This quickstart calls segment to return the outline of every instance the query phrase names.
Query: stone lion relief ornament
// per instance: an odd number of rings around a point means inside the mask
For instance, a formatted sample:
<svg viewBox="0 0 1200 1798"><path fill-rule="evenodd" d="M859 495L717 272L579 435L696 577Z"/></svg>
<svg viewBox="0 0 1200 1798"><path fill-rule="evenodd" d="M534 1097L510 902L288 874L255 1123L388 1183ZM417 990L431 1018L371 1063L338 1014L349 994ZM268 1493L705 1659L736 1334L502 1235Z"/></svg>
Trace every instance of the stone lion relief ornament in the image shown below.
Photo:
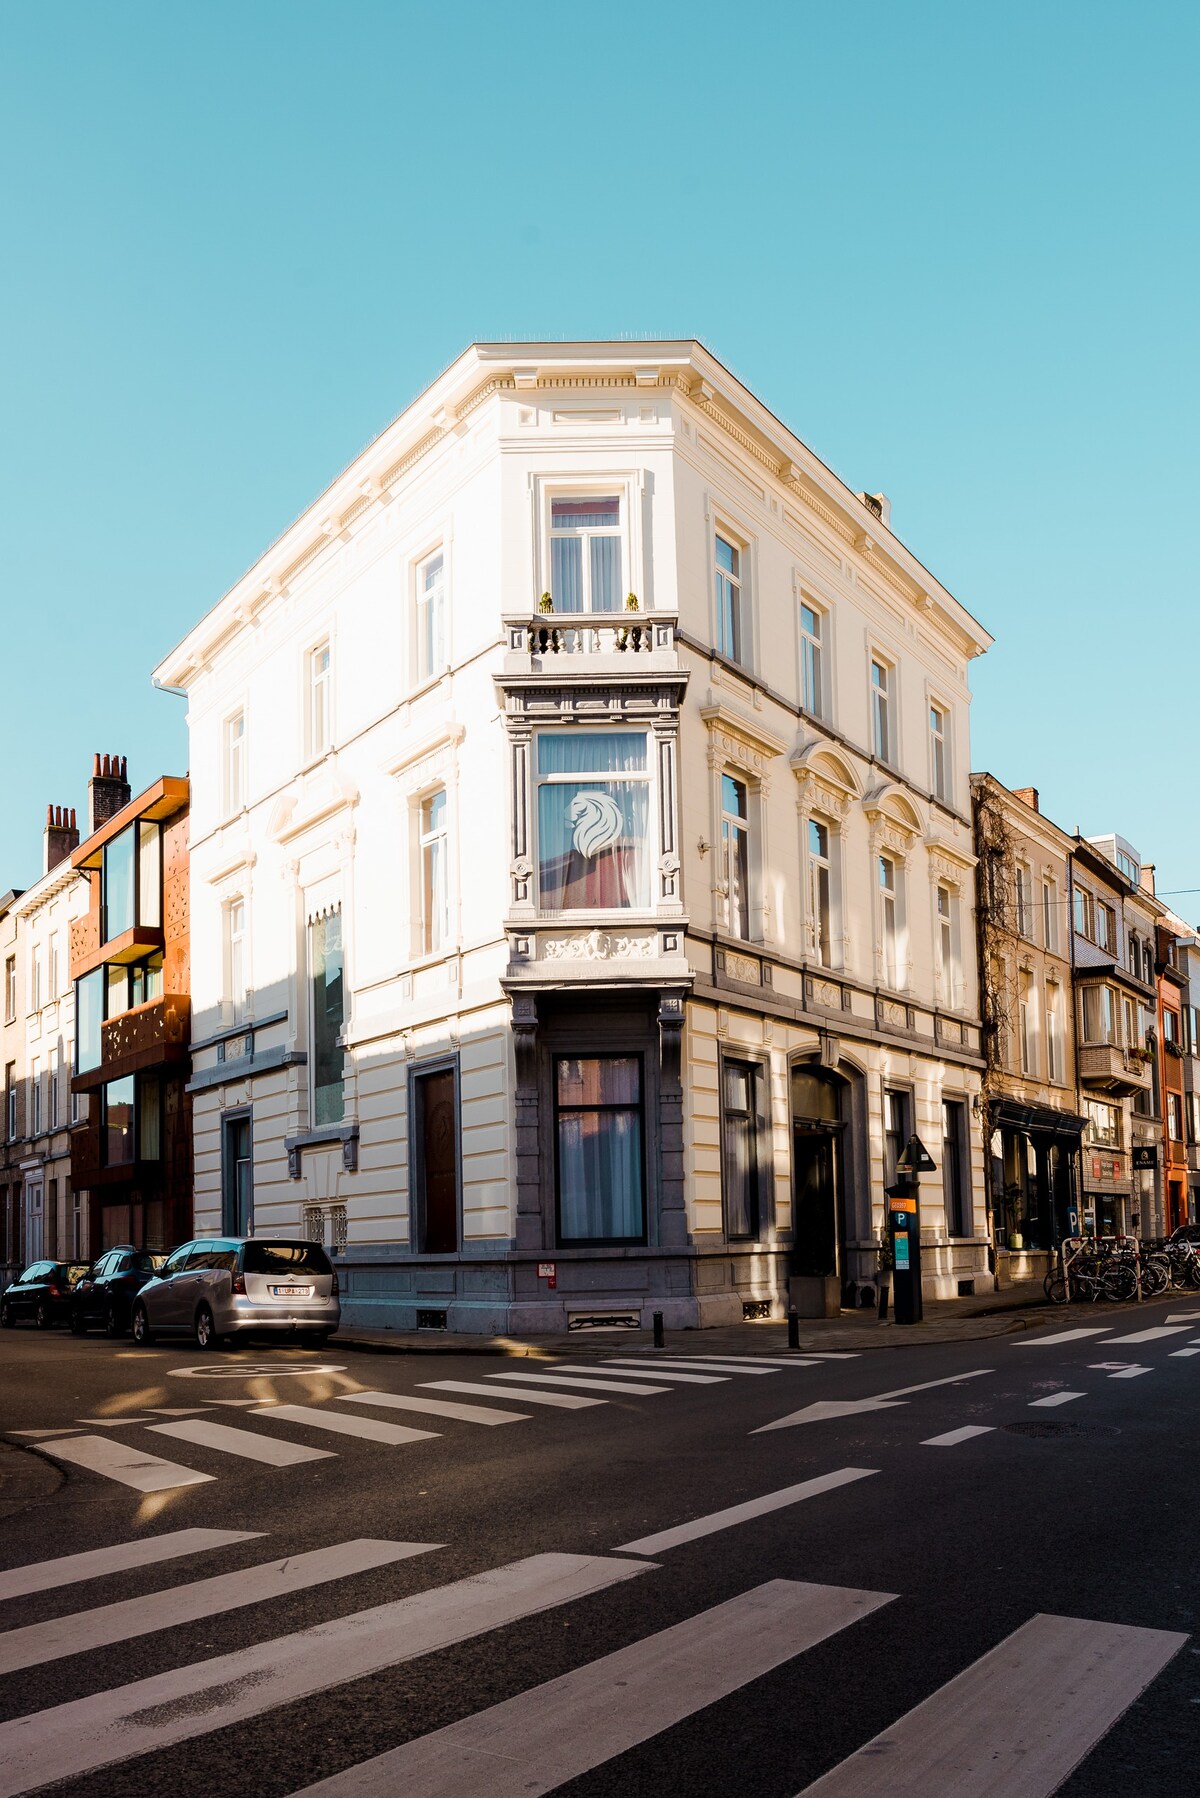
<svg viewBox="0 0 1200 1798"><path fill-rule="evenodd" d="M573 837L574 848L587 859L592 859L603 850L611 848L619 841L623 830L623 818L617 801L610 794L580 793L572 802L568 814L570 822L575 826Z"/></svg>

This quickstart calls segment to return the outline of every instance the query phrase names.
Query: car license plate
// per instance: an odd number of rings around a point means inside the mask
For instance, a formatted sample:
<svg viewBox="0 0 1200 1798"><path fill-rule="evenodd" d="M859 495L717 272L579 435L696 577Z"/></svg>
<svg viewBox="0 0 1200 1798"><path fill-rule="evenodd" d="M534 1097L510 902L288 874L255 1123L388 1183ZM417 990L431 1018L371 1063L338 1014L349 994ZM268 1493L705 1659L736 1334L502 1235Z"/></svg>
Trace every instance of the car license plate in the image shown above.
<svg viewBox="0 0 1200 1798"><path fill-rule="evenodd" d="M307 1298L311 1296L312 1289L308 1287L292 1286L281 1286L277 1285L272 1287L272 1295L278 1298Z"/></svg>

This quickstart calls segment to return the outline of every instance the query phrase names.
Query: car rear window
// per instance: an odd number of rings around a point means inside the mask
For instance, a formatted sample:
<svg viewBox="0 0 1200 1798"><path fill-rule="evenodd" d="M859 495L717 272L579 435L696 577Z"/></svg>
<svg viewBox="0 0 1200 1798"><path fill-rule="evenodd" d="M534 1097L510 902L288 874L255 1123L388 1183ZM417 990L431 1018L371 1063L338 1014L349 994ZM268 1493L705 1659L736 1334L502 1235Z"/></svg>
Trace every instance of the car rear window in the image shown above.
<svg viewBox="0 0 1200 1798"><path fill-rule="evenodd" d="M130 1266L133 1272L156 1273L164 1264L166 1257L161 1254L157 1254L145 1251L135 1253L130 1259Z"/></svg>
<svg viewBox="0 0 1200 1798"><path fill-rule="evenodd" d="M294 1274L305 1273L312 1276L329 1275L332 1271L330 1263L324 1251L319 1245L305 1242L274 1242L255 1240L245 1243L243 1267L246 1274Z"/></svg>

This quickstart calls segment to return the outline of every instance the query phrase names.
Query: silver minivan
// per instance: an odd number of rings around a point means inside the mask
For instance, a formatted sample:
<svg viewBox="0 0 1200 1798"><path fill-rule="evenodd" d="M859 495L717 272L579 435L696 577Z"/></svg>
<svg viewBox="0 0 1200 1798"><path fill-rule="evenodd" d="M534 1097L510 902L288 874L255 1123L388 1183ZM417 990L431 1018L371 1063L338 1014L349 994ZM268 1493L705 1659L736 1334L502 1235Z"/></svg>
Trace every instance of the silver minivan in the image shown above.
<svg viewBox="0 0 1200 1798"><path fill-rule="evenodd" d="M255 1334L298 1337L318 1345L325 1342L341 1323L338 1277L321 1245L301 1240L257 1237L196 1239L174 1250L157 1274L136 1294L131 1315L132 1336L139 1346L150 1345L157 1334L190 1334L202 1351L216 1347L224 1337Z"/></svg>

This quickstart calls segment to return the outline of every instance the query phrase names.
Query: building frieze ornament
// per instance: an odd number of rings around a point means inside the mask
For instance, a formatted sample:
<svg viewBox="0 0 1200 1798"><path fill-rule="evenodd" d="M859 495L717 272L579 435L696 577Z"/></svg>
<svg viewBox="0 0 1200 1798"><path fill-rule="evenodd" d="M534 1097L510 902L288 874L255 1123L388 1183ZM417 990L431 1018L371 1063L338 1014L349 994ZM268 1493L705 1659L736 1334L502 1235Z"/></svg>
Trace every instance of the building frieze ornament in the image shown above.
<svg viewBox="0 0 1200 1798"><path fill-rule="evenodd" d="M701 715L710 730L709 765L714 768L732 764L765 784L769 776L771 764L787 750L787 743L756 721L746 717L721 703L702 707Z"/></svg>
<svg viewBox="0 0 1200 1798"><path fill-rule="evenodd" d="M796 767L795 771L798 787L798 808L802 814L817 813L837 819L847 818L852 810L853 801L850 795L840 790L808 768Z"/></svg>
<svg viewBox="0 0 1200 1798"><path fill-rule="evenodd" d="M552 961L650 960L656 956L658 944L657 934L609 933L598 928L568 936L543 938L540 944L541 959Z"/></svg>

